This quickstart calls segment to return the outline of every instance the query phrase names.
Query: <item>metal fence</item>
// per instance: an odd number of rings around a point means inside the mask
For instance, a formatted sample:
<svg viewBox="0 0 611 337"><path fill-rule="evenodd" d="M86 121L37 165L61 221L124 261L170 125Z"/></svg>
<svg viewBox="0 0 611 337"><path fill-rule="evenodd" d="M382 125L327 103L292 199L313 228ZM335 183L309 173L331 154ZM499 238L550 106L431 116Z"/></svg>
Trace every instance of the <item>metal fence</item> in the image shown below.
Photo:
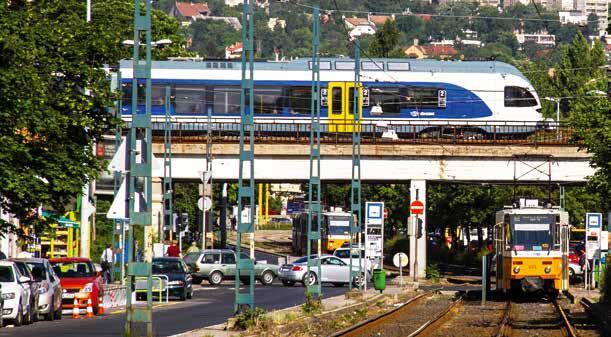
<svg viewBox="0 0 611 337"><path fill-rule="evenodd" d="M360 124L362 143L373 144L379 143L392 144L491 144L514 145L554 145L575 146L573 139L573 130L567 126L553 122L493 122L483 123L447 121L424 122L396 121L368 121ZM210 122L172 122L172 142L201 142L206 140L209 131L214 143L233 143L239 141L239 121ZM258 121L255 125L255 141L262 143L309 143L310 131L309 121ZM321 126L321 142L333 144L352 143L352 124L330 124L326 121ZM153 134L158 139L163 137L164 123L153 123ZM337 129L346 130L338 133Z"/></svg>

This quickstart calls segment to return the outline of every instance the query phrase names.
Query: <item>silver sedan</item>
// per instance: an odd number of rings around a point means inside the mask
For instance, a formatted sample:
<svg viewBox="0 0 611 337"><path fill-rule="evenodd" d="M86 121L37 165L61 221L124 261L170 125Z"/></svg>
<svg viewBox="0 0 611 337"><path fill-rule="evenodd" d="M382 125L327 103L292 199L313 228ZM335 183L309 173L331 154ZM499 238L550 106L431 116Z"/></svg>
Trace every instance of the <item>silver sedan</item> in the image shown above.
<svg viewBox="0 0 611 337"><path fill-rule="evenodd" d="M314 266L310 267L310 273L307 272L307 257L303 257L290 264L283 265L279 270L278 277L285 286L293 286L296 282L300 282L304 285L311 285L317 282L320 276L321 283L331 283L335 286L339 287L352 282L357 288L363 285L365 273L369 272L362 270L359 276L359 265L352 265L353 275L351 278L350 268L347 264L337 257L330 255L323 255L320 257L321 265L321 272L318 276L318 269ZM310 259L317 259L319 255L312 255Z"/></svg>

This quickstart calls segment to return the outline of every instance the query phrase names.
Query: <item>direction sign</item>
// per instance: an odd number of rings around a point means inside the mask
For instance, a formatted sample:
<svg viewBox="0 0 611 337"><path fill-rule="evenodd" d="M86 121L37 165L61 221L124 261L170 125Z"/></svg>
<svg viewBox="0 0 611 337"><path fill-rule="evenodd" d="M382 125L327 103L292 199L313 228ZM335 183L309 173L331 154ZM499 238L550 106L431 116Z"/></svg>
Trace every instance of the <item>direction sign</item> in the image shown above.
<svg viewBox="0 0 611 337"><path fill-rule="evenodd" d="M423 214L424 210L424 205L421 201L417 200L415 200L411 203L410 208L410 213L413 215L418 215Z"/></svg>

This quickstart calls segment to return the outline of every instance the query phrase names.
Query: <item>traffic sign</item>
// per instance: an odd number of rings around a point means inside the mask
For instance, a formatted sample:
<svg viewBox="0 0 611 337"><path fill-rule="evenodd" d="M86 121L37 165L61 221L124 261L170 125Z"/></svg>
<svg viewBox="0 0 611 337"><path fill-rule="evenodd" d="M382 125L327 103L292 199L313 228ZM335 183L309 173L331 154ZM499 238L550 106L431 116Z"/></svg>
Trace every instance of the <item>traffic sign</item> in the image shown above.
<svg viewBox="0 0 611 337"><path fill-rule="evenodd" d="M402 252L398 252L400 253L396 253L393 257L393 263L396 267L401 268L407 266L409 260L408 256L404 253Z"/></svg>
<svg viewBox="0 0 611 337"><path fill-rule="evenodd" d="M413 215L418 215L423 214L424 210L424 205L421 201L417 200L415 200L411 203L410 208L410 213Z"/></svg>
<svg viewBox="0 0 611 337"><path fill-rule="evenodd" d="M212 202L211 198L207 197L200 197L197 203L199 210L204 211L209 211L212 206Z"/></svg>
<svg viewBox="0 0 611 337"><path fill-rule="evenodd" d="M388 218L388 210L389 209L385 208L383 210L383 218L386 219Z"/></svg>

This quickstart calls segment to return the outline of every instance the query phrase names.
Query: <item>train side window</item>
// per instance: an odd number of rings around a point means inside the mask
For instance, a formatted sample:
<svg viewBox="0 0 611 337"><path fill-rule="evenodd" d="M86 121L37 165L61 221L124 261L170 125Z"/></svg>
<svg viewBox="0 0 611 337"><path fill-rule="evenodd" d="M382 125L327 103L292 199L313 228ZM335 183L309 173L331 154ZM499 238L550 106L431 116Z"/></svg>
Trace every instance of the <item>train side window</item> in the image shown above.
<svg viewBox="0 0 611 337"><path fill-rule="evenodd" d="M435 88L427 87L408 87L404 96L404 103L406 107L421 108L439 108L439 89Z"/></svg>
<svg viewBox="0 0 611 337"><path fill-rule="evenodd" d="M205 89L203 86L187 85L177 85L175 89L175 97L174 101L175 105L175 110L177 114L200 114L204 112L205 102Z"/></svg>
<svg viewBox="0 0 611 337"><path fill-rule="evenodd" d="M311 98L312 92L311 87L307 86L292 86L287 88L290 112L292 114L310 114L311 104Z"/></svg>
<svg viewBox="0 0 611 337"><path fill-rule="evenodd" d="M161 106L165 104L165 89L166 85L153 85L151 94L152 98L152 105L161 105ZM142 97L144 97L144 93L143 92Z"/></svg>
<svg viewBox="0 0 611 337"><path fill-rule="evenodd" d="M254 110L256 114L278 114L282 112L283 102L282 87L260 87L254 89L254 104L255 108Z"/></svg>
<svg viewBox="0 0 611 337"><path fill-rule="evenodd" d="M333 88L332 89L332 114L337 115L341 115L342 113L342 89L337 87Z"/></svg>
<svg viewBox="0 0 611 337"><path fill-rule="evenodd" d="M371 106L381 106L383 114L396 114L400 113L401 105L401 97L400 88L396 87L369 87L370 103Z"/></svg>
<svg viewBox="0 0 611 337"><path fill-rule="evenodd" d="M348 104L348 113L352 115L354 114L354 105L355 89L353 88L349 88L348 95L349 95Z"/></svg>
<svg viewBox="0 0 611 337"><path fill-rule="evenodd" d="M506 86L504 89L504 107L527 107L536 106L537 102L531 92L525 88L514 86Z"/></svg>
<svg viewBox="0 0 611 337"><path fill-rule="evenodd" d="M153 85L151 91L152 97L151 101L152 105L165 105L165 85ZM132 101L132 83L122 83L122 105L131 105ZM138 105L145 105L145 98L146 88L144 84L140 84L138 90Z"/></svg>
<svg viewBox="0 0 611 337"><path fill-rule="evenodd" d="M213 92L213 112L220 114L236 114L240 113L240 90L241 90L239 86L216 86L212 88Z"/></svg>

